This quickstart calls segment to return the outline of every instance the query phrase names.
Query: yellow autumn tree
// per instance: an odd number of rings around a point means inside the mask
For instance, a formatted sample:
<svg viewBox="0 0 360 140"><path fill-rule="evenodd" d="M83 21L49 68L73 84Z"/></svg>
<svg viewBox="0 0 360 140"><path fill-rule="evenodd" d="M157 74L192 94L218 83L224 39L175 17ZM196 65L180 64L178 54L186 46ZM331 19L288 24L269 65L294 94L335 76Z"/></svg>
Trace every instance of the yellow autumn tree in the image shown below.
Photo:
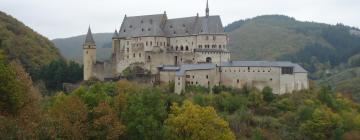
<svg viewBox="0 0 360 140"><path fill-rule="evenodd" d="M166 139L179 140L185 140L183 139L190 140L234 140L235 136L230 129L228 123L217 115L215 109L212 107L202 107L198 105L194 105L191 101L184 101L183 105L179 107L176 103L171 107L171 111L168 118L165 122L165 126L166 130L165 135Z"/></svg>
<svg viewBox="0 0 360 140"><path fill-rule="evenodd" d="M60 93L60 94L56 96L55 102L53 106L50 108L49 113L50 117L53 119L52 124L55 125L55 129L57 136L53 136L52 140L53 139L76 139L78 140L87 139L88 133L88 118L87 120L88 109L85 103L77 96L67 96L62 93Z"/></svg>
<svg viewBox="0 0 360 140"><path fill-rule="evenodd" d="M94 139L109 139L107 140L115 139L113 140L119 139L119 137L124 131L124 127L118 118L115 111L105 102L101 102L95 109L94 107L93 114L94 120L92 128L91 134Z"/></svg>

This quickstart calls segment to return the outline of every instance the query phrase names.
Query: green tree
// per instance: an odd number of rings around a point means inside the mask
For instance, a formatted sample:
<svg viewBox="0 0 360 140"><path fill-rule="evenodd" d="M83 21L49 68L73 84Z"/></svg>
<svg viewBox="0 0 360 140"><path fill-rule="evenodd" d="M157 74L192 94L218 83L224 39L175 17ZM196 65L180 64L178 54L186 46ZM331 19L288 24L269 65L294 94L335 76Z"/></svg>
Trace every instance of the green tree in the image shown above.
<svg viewBox="0 0 360 140"><path fill-rule="evenodd" d="M163 123L167 115L165 102L159 91L155 89L146 89L135 93L129 93L127 99L126 103L126 107L122 114L122 119L126 126L126 137L129 139L162 139L163 133Z"/></svg>
<svg viewBox="0 0 360 140"><path fill-rule="evenodd" d="M274 94L273 93L271 88L269 87L265 87L262 91L263 97L266 102L270 102L274 100L275 98Z"/></svg>
<svg viewBox="0 0 360 140"><path fill-rule="evenodd" d="M221 140L234 140L235 138L234 134L230 130L228 123L218 116L217 115L215 109L211 107L200 107L202 106L192 104L190 101L184 101L183 105L180 107L175 103L171 108L171 112L168 118L165 122L166 132L166 139L179 140Z"/></svg>

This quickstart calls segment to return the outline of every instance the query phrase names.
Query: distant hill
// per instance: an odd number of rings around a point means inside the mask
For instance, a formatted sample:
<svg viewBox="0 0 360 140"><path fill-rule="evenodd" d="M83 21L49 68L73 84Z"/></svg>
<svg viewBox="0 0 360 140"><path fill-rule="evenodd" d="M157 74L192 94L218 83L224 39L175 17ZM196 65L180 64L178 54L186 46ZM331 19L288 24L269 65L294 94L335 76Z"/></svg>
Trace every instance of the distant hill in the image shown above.
<svg viewBox="0 0 360 140"><path fill-rule="evenodd" d="M0 11L0 51L3 51L4 55L6 55L8 60L15 60L15 59L19 60L28 73L33 74L34 71L38 69L42 66L47 64L55 59L62 58L58 50L51 41L39 34L34 31L19 21L12 17Z"/></svg>
<svg viewBox="0 0 360 140"><path fill-rule="evenodd" d="M81 35L79 36L61 39L56 39L52 40L63 56L68 59L73 60L77 62L82 63L83 52L82 47L83 44L85 40L85 35ZM112 33L95 33L97 34L93 34L97 47L97 59L100 60L105 60L110 58L111 52L111 47Z"/></svg>
<svg viewBox="0 0 360 140"><path fill-rule="evenodd" d="M312 73L311 76L314 79L318 79L322 77L325 71L346 63L347 63L349 58L360 52L360 44L359 29L346 26L341 24L333 25L311 22L302 22L286 16L276 15L270 15L268 16L261 16L250 19L237 21L227 26L225 29L229 34L230 39L229 46L232 53L232 59L249 60L287 60L299 63Z"/></svg>

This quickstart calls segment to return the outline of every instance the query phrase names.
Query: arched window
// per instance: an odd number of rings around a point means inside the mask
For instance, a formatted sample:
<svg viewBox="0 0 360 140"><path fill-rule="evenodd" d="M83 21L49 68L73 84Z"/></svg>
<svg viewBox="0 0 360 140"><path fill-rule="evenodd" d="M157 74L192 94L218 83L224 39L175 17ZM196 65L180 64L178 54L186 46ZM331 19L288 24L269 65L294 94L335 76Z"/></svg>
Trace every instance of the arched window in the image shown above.
<svg viewBox="0 0 360 140"><path fill-rule="evenodd" d="M207 63L212 63L212 58L211 57L207 57L206 60Z"/></svg>
<svg viewBox="0 0 360 140"><path fill-rule="evenodd" d="M189 49L187 45L185 49L187 52Z"/></svg>
<svg viewBox="0 0 360 140"><path fill-rule="evenodd" d="M183 51L183 46L182 47L181 45L180 50Z"/></svg>
<svg viewBox="0 0 360 140"><path fill-rule="evenodd" d="M139 53L139 57L141 57L141 53Z"/></svg>
<svg viewBox="0 0 360 140"><path fill-rule="evenodd" d="M151 56L148 56L148 61L151 61Z"/></svg>
<svg viewBox="0 0 360 140"><path fill-rule="evenodd" d="M221 45L219 45L219 49L221 49Z"/></svg>
<svg viewBox="0 0 360 140"><path fill-rule="evenodd" d="M177 45L175 50L177 51L178 50L178 46Z"/></svg>

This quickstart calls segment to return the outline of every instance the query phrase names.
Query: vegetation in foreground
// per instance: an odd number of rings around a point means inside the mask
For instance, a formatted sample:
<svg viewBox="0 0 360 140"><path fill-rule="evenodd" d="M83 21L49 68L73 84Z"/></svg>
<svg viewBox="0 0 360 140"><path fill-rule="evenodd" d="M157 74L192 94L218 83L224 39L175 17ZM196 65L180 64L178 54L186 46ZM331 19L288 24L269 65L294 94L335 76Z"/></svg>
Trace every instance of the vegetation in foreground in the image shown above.
<svg viewBox="0 0 360 140"><path fill-rule="evenodd" d="M157 87L153 87L127 81L122 81L106 83L91 81L84 83L81 87L70 93L59 92L55 96L47 97L42 97L38 91L32 87L32 83L29 77L21 74L25 72L20 68L12 72L8 70L14 66L2 63L0 75L0 87L2 95L0 99L0 138L5 139L135 139L190 139L194 140L203 139L211 140L224 139L360 139L360 105L345 98L340 94L332 92L327 88L317 88L279 96L273 94L270 88L266 88L262 91L245 88L241 90L237 90L221 86L213 88L210 94L208 89L201 87L187 87L187 92L181 95L177 95L171 92L174 85L164 85Z"/></svg>

